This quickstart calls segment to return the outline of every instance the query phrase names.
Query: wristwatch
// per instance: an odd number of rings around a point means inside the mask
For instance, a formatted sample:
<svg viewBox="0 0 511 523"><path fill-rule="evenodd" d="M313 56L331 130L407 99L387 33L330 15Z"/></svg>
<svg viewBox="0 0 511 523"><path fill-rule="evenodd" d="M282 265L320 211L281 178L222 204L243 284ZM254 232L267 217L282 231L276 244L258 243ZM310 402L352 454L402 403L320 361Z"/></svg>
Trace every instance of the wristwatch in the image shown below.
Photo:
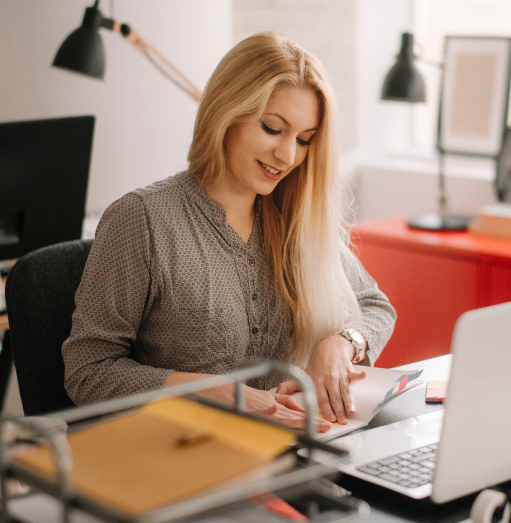
<svg viewBox="0 0 511 523"><path fill-rule="evenodd" d="M355 351L354 355L350 363L357 363L361 361L361 357L365 343L365 339L361 333L355 329L351 328L346 328L339 331L334 331L333 335L334 334L339 334L342 336L354 347Z"/></svg>

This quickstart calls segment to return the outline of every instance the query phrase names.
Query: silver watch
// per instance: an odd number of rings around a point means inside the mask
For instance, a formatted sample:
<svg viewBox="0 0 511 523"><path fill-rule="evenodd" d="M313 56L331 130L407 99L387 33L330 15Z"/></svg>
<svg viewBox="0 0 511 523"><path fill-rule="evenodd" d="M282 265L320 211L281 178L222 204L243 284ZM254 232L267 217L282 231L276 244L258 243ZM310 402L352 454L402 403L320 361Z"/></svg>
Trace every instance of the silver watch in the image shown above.
<svg viewBox="0 0 511 523"><path fill-rule="evenodd" d="M355 353L350 363L357 363L361 361L361 357L365 342L363 335L355 329L351 328L346 328L339 332L355 349Z"/></svg>

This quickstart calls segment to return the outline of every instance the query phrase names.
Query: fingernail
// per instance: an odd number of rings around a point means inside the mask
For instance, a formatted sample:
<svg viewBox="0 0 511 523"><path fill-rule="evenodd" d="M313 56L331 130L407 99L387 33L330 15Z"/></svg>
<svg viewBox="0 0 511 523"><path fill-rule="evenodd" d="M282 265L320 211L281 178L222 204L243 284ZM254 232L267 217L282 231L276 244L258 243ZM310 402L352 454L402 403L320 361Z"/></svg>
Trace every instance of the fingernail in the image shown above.
<svg viewBox="0 0 511 523"><path fill-rule="evenodd" d="M356 411L355 407L356 406L352 405L348 408L348 413L350 414L354 414Z"/></svg>
<svg viewBox="0 0 511 523"><path fill-rule="evenodd" d="M335 417L336 416L332 416L328 418L328 421L332 423L333 423L337 421Z"/></svg>
<svg viewBox="0 0 511 523"><path fill-rule="evenodd" d="M348 422L347 418L343 417L340 417L338 421L338 423L342 425L346 425Z"/></svg>

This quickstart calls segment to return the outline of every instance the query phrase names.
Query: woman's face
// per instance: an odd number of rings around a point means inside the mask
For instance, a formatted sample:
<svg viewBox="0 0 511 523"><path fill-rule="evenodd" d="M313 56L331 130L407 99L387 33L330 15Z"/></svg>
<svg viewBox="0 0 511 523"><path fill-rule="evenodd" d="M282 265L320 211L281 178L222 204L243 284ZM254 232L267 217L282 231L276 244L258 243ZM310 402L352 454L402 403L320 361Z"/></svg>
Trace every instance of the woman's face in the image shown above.
<svg viewBox="0 0 511 523"><path fill-rule="evenodd" d="M232 125L228 134L226 145L228 163L226 175L230 184L239 192L247 195L270 194L281 180L304 161L311 140L319 124L319 104L316 94L311 90L302 90L296 88L275 93L268 103L260 120L251 119Z"/></svg>

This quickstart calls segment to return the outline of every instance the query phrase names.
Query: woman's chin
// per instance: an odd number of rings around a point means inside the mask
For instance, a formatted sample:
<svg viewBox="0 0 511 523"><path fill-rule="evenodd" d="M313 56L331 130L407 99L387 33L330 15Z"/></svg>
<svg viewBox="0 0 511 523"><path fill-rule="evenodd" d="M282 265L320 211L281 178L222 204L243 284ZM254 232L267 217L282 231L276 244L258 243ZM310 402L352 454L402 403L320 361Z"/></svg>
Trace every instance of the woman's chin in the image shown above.
<svg viewBox="0 0 511 523"><path fill-rule="evenodd" d="M263 196L267 196L271 194L274 190L276 186L273 187L273 188L266 190L262 190L257 193L258 195Z"/></svg>
<svg viewBox="0 0 511 523"><path fill-rule="evenodd" d="M275 181L267 180L266 179L265 183L260 184L258 190L258 194L262 196L268 195L272 193L282 178L282 177Z"/></svg>

